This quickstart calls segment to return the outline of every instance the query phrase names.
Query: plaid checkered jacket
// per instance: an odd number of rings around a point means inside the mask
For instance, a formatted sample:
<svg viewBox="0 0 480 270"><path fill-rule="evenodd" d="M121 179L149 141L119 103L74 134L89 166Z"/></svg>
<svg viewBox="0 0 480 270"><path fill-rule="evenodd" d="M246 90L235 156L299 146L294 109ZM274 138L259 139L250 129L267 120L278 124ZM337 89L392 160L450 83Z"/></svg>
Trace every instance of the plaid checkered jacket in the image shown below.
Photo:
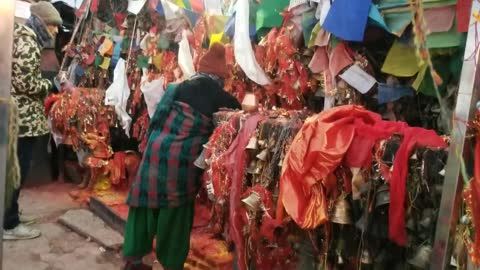
<svg viewBox="0 0 480 270"><path fill-rule="evenodd" d="M213 129L212 121L185 103L174 101L177 86L171 83L167 89L150 123L148 134L148 143L127 200L127 204L134 207L147 207L151 208L172 207L178 207L195 199L200 185L201 170L194 166L194 161L201 154L203 144L206 143Z"/></svg>

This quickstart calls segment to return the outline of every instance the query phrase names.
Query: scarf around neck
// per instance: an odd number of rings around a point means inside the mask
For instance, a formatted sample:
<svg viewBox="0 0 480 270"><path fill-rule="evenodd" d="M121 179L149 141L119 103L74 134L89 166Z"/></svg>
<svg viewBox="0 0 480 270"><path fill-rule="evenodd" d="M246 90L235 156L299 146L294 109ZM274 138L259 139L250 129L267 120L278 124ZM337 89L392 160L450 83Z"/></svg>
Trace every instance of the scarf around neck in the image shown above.
<svg viewBox="0 0 480 270"><path fill-rule="evenodd" d="M25 25L30 28L34 31L37 37L37 41L41 48L43 48L46 44L52 40L52 38L48 30L46 25L41 19L36 16L32 15L27 21Z"/></svg>

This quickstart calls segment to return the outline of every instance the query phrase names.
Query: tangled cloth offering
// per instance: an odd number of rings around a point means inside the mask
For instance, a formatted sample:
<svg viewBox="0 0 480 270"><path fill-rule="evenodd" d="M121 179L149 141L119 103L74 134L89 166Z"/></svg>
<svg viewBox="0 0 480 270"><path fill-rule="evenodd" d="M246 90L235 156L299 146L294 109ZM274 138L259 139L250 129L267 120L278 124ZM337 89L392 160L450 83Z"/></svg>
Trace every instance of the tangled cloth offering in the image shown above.
<svg viewBox="0 0 480 270"><path fill-rule="evenodd" d="M265 117L261 115L251 115L245 122L238 135L231 145L226 154L229 158L226 162L227 172L232 182L230 192L229 217L229 234L230 238L235 244L238 255L238 266L240 270L244 270L247 269L247 258L245 252L245 240L242 231L244 224L242 215L246 213L241 204L242 187L242 183L244 179L244 172L246 165L246 153L245 149L250 139L254 133L258 125Z"/></svg>
<svg viewBox="0 0 480 270"><path fill-rule="evenodd" d="M329 217L326 211L326 198L328 194L336 185L336 181L331 177L336 168L344 162L348 167L363 167L370 166L372 158L372 150L376 142L389 137L394 134L399 134L403 136L403 141L396 155L392 171L384 177L390 181L391 195L389 210L389 238L400 246L406 245L406 236L404 216L405 193L409 154L416 147L446 147L444 140L433 131L409 126L403 122L394 122L382 120L380 115L369 111L360 106L348 105L338 107L321 113L307 120L295 138L286 156L280 181L280 200L286 211L299 226L305 229L312 229L327 222Z"/></svg>

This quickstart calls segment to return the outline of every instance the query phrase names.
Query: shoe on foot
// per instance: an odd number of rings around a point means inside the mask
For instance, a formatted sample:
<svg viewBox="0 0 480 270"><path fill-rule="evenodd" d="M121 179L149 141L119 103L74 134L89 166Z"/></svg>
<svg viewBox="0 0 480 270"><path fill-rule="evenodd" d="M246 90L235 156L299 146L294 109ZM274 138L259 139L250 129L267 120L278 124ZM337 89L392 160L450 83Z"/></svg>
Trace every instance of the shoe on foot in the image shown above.
<svg viewBox="0 0 480 270"><path fill-rule="evenodd" d="M20 222L25 225L30 225L36 223L37 219L37 217L29 215L21 214L20 213L19 218Z"/></svg>
<svg viewBox="0 0 480 270"><path fill-rule="evenodd" d="M23 224L19 224L18 226L10 230L4 230L3 235L3 240L27 240L37 238L41 235L40 231L36 229L34 229Z"/></svg>

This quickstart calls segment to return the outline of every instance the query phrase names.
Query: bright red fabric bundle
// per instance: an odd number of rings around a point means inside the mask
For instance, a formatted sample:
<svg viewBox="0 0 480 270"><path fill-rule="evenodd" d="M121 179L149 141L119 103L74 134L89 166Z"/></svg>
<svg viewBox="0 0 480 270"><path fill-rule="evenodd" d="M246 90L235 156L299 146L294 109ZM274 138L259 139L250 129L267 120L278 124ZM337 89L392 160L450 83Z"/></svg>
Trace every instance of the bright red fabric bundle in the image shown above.
<svg viewBox="0 0 480 270"><path fill-rule="evenodd" d="M391 197L389 212L389 235L391 240L400 245L406 245L406 236L404 219L405 186L408 167L408 160L410 153L415 146L426 147L446 147L446 143L433 131L420 128L409 127L405 122L398 122L382 121L381 116L359 106L348 105L333 108L307 120L301 130L295 138L285 159L280 185L280 200L287 212L299 226L305 229L312 229L327 222L326 211L317 209L325 209L327 194L336 187L336 182L331 180L331 175L343 161L348 167L367 167L371 165L372 157L372 150L376 142L389 137L395 133L403 136L403 142L396 155L391 176L385 178L390 179Z"/></svg>

